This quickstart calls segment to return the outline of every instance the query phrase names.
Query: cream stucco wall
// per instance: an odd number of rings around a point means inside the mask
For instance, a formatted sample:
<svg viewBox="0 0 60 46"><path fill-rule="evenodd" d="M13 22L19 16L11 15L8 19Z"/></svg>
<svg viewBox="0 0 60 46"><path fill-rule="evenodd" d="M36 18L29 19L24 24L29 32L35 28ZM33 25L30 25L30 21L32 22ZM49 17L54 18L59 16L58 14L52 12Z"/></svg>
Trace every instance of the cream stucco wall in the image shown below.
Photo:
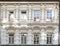
<svg viewBox="0 0 60 46"><path fill-rule="evenodd" d="M37 2L39 3L35 2L36 3L31 2L27 3L29 2L22 3L24 2L18 2L20 3L16 2L11 2L7 3L9 2L2 3L4 2L1 3L0 1L0 13L1 11L0 15L1 21L0 23L1 27L0 25L1 29L0 32L1 30L1 43L2 45L9 44L9 38L8 34L10 33L14 33L14 44L16 44L20 45L21 43L21 33L25 33L23 32L27 33L27 44L32 44L30 45L34 44L33 39L34 41L33 36L34 38L33 33L39 33L40 35L39 44L42 45L47 45L46 41L47 43L46 39L47 41L47 34L48 32L53 33L52 43L53 45L57 45L58 43L58 30L59 32L58 28L59 30L58 26L59 22L58 21L58 17L56 16L59 16L59 3L55 2L50 3L52 2L48 3L49 2L41 2L43 3L39 2L41 3ZM32 20L31 19L31 18L33 14L33 12L32 11L36 9L43 11L41 13L41 19L40 17L41 20L37 22L35 22ZM48 23L46 20L47 19L46 16L45 12L47 8L52 8L53 10L53 14L54 18L52 18L53 21ZM14 13L17 23L14 21L13 25L15 26L8 25L11 23L8 21L8 13L9 15L8 11L10 10L14 10L15 12L14 11L15 15ZM28 20L27 21L23 21L23 22L19 20L18 19L18 15L21 15L19 12L21 12L21 10L26 10L27 12L27 16ZM5 19L5 23L4 21ZM11 5L11 3L12 3L12 4ZM22 16L20 16L20 17L21 17ZM19 17L19 19L20 19L20 18ZM32 17L32 19L33 19L33 18ZM17 27L17 25L18 25L18 26ZM10 26L12 27L9 27ZM51 28L50 29L50 27L51 27Z"/></svg>

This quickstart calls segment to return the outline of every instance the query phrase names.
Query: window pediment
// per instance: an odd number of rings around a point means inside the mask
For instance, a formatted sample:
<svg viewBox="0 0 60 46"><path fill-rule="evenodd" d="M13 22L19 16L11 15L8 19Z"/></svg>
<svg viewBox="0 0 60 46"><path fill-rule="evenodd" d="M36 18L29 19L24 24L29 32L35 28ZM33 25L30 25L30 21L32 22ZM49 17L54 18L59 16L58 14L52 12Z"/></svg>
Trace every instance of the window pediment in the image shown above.
<svg viewBox="0 0 60 46"><path fill-rule="evenodd" d="M15 30L16 28L12 26L8 26L10 27L6 27L5 29L10 30Z"/></svg>
<svg viewBox="0 0 60 46"><path fill-rule="evenodd" d="M40 27L36 26L32 28L34 29L32 30L40 30Z"/></svg>

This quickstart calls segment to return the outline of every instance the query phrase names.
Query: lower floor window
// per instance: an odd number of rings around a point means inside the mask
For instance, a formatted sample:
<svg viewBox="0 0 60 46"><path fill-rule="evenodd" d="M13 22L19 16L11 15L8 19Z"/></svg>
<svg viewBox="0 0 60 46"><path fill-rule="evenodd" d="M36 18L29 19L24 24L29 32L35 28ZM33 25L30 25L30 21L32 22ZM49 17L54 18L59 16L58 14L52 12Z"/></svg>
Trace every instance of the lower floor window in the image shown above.
<svg viewBox="0 0 60 46"><path fill-rule="evenodd" d="M47 44L52 44L52 34L47 34Z"/></svg>
<svg viewBox="0 0 60 46"><path fill-rule="evenodd" d="M21 44L26 44L27 34L26 33L22 33L21 36Z"/></svg>
<svg viewBox="0 0 60 46"><path fill-rule="evenodd" d="M34 34L34 44L39 44L39 34Z"/></svg>
<svg viewBox="0 0 60 46"><path fill-rule="evenodd" d="M13 44L14 42L14 34L9 34L9 44Z"/></svg>

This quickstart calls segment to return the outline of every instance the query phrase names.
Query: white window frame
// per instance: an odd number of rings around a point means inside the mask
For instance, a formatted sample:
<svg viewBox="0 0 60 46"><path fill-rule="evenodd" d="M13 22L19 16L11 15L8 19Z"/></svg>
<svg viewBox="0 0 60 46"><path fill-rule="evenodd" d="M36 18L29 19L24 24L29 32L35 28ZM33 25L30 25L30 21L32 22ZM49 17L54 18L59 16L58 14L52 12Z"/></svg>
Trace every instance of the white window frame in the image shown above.
<svg viewBox="0 0 60 46"><path fill-rule="evenodd" d="M9 44L14 44L14 35L13 33L11 37L9 33Z"/></svg>
<svg viewBox="0 0 60 46"><path fill-rule="evenodd" d="M27 33L21 33L21 44L27 44ZM23 41L22 42L22 40L23 40Z"/></svg>
<svg viewBox="0 0 60 46"><path fill-rule="evenodd" d="M46 7L45 12L46 21L48 22L52 22L54 18L54 7ZM47 16L47 10L52 10L51 14L51 18L47 18L48 14Z"/></svg>
<svg viewBox="0 0 60 46"><path fill-rule="evenodd" d="M32 16L33 21L40 21L41 17L40 18L41 14L41 10L39 9L33 9L32 12L33 13ZM40 15L38 15L38 19L36 15L36 20L34 20L35 18L33 17L35 17L34 13L35 15L34 11L40 11ZM39 14L38 12L37 14Z"/></svg>
<svg viewBox="0 0 60 46"><path fill-rule="evenodd" d="M19 15L20 21L28 21L28 14L28 10L26 10L22 9L24 10L19 10ZM26 11L26 14L23 14L20 12L25 11ZM24 16L22 15L26 15L27 18L25 19L24 20Z"/></svg>
<svg viewBox="0 0 60 46"><path fill-rule="evenodd" d="M12 7L8 6L4 8L6 9L5 13L6 11L7 20L10 18L8 18L10 13L8 12L13 11L14 12L14 16L16 19L16 10L14 6L10 6Z"/></svg>
<svg viewBox="0 0 60 46"><path fill-rule="evenodd" d="M53 34L47 34L47 44L52 44L52 37L53 39L52 35Z"/></svg>
<svg viewBox="0 0 60 46"><path fill-rule="evenodd" d="M38 36L34 36L34 44L38 44L39 44L39 33L35 33L33 34ZM36 39L36 43L35 42L35 37ZM37 38L38 38L38 39L37 40Z"/></svg>
<svg viewBox="0 0 60 46"><path fill-rule="evenodd" d="M13 14L14 15L14 12L14 11L9 11L9 12L9 16L8 17L10 22L11 20L11 15ZM13 12L13 13L10 13L11 12Z"/></svg>

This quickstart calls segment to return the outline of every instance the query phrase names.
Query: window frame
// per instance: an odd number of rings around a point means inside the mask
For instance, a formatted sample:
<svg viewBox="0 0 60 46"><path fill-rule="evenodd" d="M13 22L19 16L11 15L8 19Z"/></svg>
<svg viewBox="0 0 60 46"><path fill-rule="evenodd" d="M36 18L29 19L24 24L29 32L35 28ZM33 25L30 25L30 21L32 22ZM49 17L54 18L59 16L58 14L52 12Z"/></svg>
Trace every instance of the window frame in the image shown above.
<svg viewBox="0 0 60 46"><path fill-rule="evenodd" d="M34 33L34 44L39 44L39 40L40 36L39 38L39 33ZM35 36L36 35L38 36Z"/></svg>
<svg viewBox="0 0 60 46"><path fill-rule="evenodd" d="M9 44L14 44L14 34L9 34Z"/></svg>
<svg viewBox="0 0 60 46"><path fill-rule="evenodd" d="M20 21L24 21L28 20L28 14L28 10L25 10L23 9L24 10L20 10L19 9L19 13ZM27 11L26 12L26 14L25 13L23 14L22 14L22 11L25 11L23 12ZM25 20L23 15L27 15L25 16L27 17ZM21 17L23 16L23 18Z"/></svg>
<svg viewBox="0 0 60 46"><path fill-rule="evenodd" d="M14 13L15 12L13 11L9 11L9 16L8 17L9 21L11 21L11 17L9 17L13 14L14 14ZM13 13L11 13L12 12L13 12Z"/></svg>
<svg viewBox="0 0 60 46"><path fill-rule="evenodd" d="M53 34L47 34L47 44L52 44L52 37L53 39L52 35Z"/></svg>
<svg viewBox="0 0 60 46"><path fill-rule="evenodd" d="M32 14L31 17L33 21L40 21L41 17L43 17L41 16L42 15L42 11L41 8L33 8L31 11L32 13L31 13ZM35 17L35 15L34 15L34 11L39 11L40 13L37 14L41 14ZM35 18L34 17L35 17ZM35 20L34 20L35 19Z"/></svg>
<svg viewBox="0 0 60 46"><path fill-rule="evenodd" d="M55 18L54 13L54 7L46 7L44 11L44 13L45 17L44 17L46 22L53 22L54 16ZM51 10L52 12L51 11L51 16L50 18L47 14L47 10ZM49 12L49 14L50 14L50 13Z"/></svg>
<svg viewBox="0 0 60 46"><path fill-rule="evenodd" d="M21 33L21 44L27 44L27 33ZM24 34L25 34L25 35L24 36Z"/></svg>
<svg viewBox="0 0 60 46"><path fill-rule="evenodd" d="M52 19L52 9L49 9L49 7L46 11L47 20L48 19Z"/></svg>

